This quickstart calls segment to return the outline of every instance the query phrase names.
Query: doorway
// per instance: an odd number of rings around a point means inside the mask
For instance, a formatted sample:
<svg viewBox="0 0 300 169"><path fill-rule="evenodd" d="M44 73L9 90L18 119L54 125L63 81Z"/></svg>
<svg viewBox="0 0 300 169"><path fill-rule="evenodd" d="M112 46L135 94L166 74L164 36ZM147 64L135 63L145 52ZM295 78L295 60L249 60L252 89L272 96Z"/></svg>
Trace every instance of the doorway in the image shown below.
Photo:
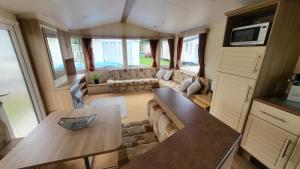
<svg viewBox="0 0 300 169"><path fill-rule="evenodd" d="M27 73L26 66L24 66L24 62L21 50L13 26L10 25L0 24L0 64L1 62L0 71L0 100L2 104L4 111L2 115L6 116L8 127L11 131L11 135L16 138L24 137L32 131L34 127L38 125L39 121L38 119L37 112L33 103L34 95L29 91L30 82L26 78Z"/></svg>

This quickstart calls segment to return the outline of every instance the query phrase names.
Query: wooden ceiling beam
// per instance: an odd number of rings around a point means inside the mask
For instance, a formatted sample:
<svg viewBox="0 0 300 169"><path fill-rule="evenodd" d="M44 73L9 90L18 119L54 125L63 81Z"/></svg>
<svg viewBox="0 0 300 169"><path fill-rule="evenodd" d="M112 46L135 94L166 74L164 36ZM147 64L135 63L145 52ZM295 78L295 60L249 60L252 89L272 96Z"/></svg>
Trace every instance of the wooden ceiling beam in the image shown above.
<svg viewBox="0 0 300 169"><path fill-rule="evenodd" d="M137 1L135 0L126 0L125 6L123 12L121 20L121 23L125 23L126 22L129 15L133 7L135 2Z"/></svg>

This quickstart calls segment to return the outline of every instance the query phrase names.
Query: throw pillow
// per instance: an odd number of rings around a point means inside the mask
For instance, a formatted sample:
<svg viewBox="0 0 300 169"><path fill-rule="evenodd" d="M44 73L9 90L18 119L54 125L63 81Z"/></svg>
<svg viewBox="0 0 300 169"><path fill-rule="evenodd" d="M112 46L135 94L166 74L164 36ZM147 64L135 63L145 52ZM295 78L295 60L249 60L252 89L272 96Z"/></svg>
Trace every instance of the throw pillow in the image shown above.
<svg viewBox="0 0 300 169"><path fill-rule="evenodd" d="M200 84L199 80L195 80L187 89L187 96L189 97L194 94L195 94L200 91L201 87L201 82Z"/></svg>
<svg viewBox="0 0 300 169"><path fill-rule="evenodd" d="M189 86L193 83L193 79L192 78L188 78L186 79L182 82L181 83L180 87L180 91L186 91Z"/></svg>
<svg viewBox="0 0 300 169"><path fill-rule="evenodd" d="M163 78L163 79L168 81L168 79L169 81L172 76L173 72L172 70L171 70L167 70L164 75Z"/></svg>
<svg viewBox="0 0 300 169"><path fill-rule="evenodd" d="M159 70L156 74L156 78L161 79L162 79L166 72L167 71L163 69L159 69Z"/></svg>

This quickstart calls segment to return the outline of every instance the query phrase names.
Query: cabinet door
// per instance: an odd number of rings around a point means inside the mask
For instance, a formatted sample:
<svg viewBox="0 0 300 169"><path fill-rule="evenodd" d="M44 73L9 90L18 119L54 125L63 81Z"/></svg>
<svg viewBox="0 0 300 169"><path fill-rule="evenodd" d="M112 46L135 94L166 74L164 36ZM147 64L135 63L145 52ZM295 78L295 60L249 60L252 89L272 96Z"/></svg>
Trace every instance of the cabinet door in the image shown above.
<svg viewBox="0 0 300 169"><path fill-rule="evenodd" d="M217 71L228 73L245 77L257 79L259 74L262 63L264 56L266 47L224 47L221 54L219 64L219 70Z"/></svg>
<svg viewBox="0 0 300 169"><path fill-rule="evenodd" d="M223 73L218 73L216 88L214 94L212 106L211 110L211 114L232 128L239 132L241 132L245 123L247 112L248 114L249 107L253 93L253 91L255 86L256 80L232 75Z"/></svg>
<svg viewBox="0 0 300 169"><path fill-rule="evenodd" d="M243 148L269 168L272 169L283 169L287 161L288 160L293 149L297 138L296 136L257 117L252 115L249 115L247 123L241 145Z"/></svg>
<svg viewBox="0 0 300 169"><path fill-rule="evenodd" d="M289 160L287 165L285 169L300 169L300 140L298 140L298 141Z"/></svg>

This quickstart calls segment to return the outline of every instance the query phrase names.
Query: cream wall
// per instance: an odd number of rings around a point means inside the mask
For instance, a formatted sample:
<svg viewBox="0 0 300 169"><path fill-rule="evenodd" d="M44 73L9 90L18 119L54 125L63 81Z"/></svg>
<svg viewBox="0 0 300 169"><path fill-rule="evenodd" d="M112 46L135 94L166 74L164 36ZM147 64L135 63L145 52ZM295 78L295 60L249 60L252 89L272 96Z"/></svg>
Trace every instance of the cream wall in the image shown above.
<svg viewBox="0 0 300 169"><path fill-rule="evenodd" d="M206 51L205 52L205 76L210 79L212 80L216 80L218 63L223 41L223 38L225 30L225 24L226 26L225 20L224 22L212 25L208 28L210 28L209 34L208 32Z"/></svg>
<svg viewBox="0 0 300 169"><path fill-rule="evenodd" d="M72 30L71 33L76 34L80 34L84 36L102 37L106 37L111 38L109 37L126 38L167 38L174 37L174 35L172 34L163 33L154 31L146 28L129 23L114 23L112 24L104 25L87 29L77 30Z"/></svg>

